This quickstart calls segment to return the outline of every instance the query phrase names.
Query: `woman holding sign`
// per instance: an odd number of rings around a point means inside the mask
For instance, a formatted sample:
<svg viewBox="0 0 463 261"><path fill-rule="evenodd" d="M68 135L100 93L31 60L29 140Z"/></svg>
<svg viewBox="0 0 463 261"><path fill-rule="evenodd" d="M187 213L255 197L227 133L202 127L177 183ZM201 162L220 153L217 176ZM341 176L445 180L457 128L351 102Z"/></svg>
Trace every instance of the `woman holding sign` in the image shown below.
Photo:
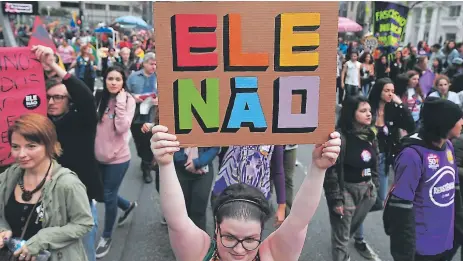
<svg viewBox="0 0 463 261"><path fill-rule="evenodd" d="M168 129L163 126L156 126L152 129L153 135L151 142L152 150L160 169L160 182L161 206L168 225L170 241L177 260L184 261L233 261L237 260L248 261L260 260L265 261L281 260L290 261L298 260L303 247L309 222L315 212L319 202L325 171L336 162L340 149L340 143L339 134L335 132L330 135L330 140L321 145L317 145L312 154L312 166L294 200L291 212L288 217L279 228L266 239L262 238L263 225L267 219L270 212L268 202L262 193L256 188L243 184L235 184L225 189L217 199L213 212L216 220L216 229L213 239L205 232L197 227L188 217L181 187L176 174L173 159L173 154L180 150L176 136L168 133Z"/></svg>

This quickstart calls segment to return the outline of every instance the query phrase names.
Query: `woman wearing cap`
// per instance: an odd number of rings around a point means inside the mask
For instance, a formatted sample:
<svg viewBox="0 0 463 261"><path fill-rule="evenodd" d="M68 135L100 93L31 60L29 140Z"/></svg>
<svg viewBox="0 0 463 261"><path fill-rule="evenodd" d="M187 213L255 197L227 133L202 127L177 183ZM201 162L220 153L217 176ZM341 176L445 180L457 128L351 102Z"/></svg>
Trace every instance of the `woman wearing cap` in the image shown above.
<svg viewBox="0 0 463 261"><path fill-rule="evenodd" d="M461 210L461 197L459 187L459 182L452 143L448 140L460 135L463 122L461 109L452 101L430 97L425 102L421 113L422 125L418 132L402 139L402 149L396 158L394 165L395 179L387 200L383 216L383 220L386 234L390 236L391 253L394 261L426 260L433 261L445 261L449 252L453 247L454 235L454 220L455 212Z"/></svg>
<svg viewBox="0 0 463 261"><path fill-rule="evenodd" d="M182 261L232 261L236 260L249 261L270 261L277 260L294 261L298 260L303 247L309 222L315 212L319 202L325 170L334 164L339 153L340 143L339 134L335 132L330 135L330 140L321 145L317 145L312 154L312 165L294 201L290 215L277 230L264 240L262 237L263 225L267 219L270 211L266 198L258 189L244 184L235 184L225 189L217 199L213 211L216 222L216 229L212 239L207 233L195 226L188 216L182 191L175 170L172 153L179 151L179 143L176 136L168 133L168 129L162 125L153 127L152 150L160 169L160 182L161 206L168 225L170 241L177 260Z"/></svg>

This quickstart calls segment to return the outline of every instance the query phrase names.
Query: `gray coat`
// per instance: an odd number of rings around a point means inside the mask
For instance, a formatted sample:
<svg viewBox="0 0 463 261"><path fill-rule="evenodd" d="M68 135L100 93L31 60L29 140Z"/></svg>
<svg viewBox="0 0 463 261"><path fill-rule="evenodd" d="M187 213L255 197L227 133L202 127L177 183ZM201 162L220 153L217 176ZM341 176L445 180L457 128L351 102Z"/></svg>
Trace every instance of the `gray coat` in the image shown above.
<svg viewBox="0 0 463 261"><path fill-rule="evenodd" d="M86 189L75 173L68 169L63 167L54 160L51 178L44 186L41 199L44 210L44 216L41 230L26 242L26 246L30 254L34 256L38 254L40 250L47 250L51 252L51 260L56 261L61 260L84 261L88 260L86 254L81 238L93 228L94 224L94 220L91 213L89 201L86 193ZM11 229L5 219L5 214L4 210L10 196L18 182L22 171L16 163L9 168L0 176L0 232Z"/></svg>

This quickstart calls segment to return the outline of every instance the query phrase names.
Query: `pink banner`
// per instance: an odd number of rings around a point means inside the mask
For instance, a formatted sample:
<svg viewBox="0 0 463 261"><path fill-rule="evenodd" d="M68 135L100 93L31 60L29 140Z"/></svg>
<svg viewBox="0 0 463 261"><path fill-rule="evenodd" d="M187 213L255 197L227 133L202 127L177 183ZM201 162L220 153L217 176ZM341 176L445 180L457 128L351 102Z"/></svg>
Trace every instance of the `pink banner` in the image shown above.
<svg viewBox="0 0 463 261"><path fill-rule="evenodd" d="M13 123L15 119L23 114L30 113L37 113L46 115L47 109L47 104L43 69L41 63L37 60L29 47L24 47L18 48L0 48L0 166L8 165L14 162L10 152L10 146L8 138L8 129Z"/></svg>

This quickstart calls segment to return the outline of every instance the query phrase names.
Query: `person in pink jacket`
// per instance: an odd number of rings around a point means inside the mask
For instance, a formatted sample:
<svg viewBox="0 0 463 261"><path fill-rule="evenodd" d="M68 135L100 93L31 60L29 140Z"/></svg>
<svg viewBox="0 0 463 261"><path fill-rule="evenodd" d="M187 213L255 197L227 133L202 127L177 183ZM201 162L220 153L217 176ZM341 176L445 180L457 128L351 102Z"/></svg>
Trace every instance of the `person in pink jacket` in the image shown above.
<svg viewBox="0 0 463 261"><path fill-rule="evenodd" d="M118 207L124 211L117 224L121 225L129 218L137 204L136 202L130 202L118 195L118 191L124 177L128 169L131 157L129 146L130 128L135 112L136 104L135 99L130 93L126 91L126 77L122 68L118 67L109 67L103 81L104 87L100 101L98 103L98 121L95 145L95 154L98 161L103 180L104 189L105 219L104 230L101 238L96 250L96 258L102 258L109 252L111 245L111 238L117 215Z"/></svg>

